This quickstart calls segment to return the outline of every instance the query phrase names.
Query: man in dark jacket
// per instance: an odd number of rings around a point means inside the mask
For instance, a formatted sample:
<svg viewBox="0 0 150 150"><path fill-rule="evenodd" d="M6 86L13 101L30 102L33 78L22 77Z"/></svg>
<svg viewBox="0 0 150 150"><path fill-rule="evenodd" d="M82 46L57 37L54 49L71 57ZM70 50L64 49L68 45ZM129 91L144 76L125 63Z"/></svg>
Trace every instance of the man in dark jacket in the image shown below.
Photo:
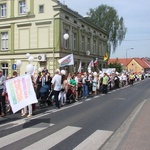
<svg viewBox="0 0 150 150"><path fill-rule="evenodd" d="M3 74L3 72L4 71L0 70L0 117L4 117L6 114L6 108L5 95L6 91L5 82L6 78Z"/></svg>

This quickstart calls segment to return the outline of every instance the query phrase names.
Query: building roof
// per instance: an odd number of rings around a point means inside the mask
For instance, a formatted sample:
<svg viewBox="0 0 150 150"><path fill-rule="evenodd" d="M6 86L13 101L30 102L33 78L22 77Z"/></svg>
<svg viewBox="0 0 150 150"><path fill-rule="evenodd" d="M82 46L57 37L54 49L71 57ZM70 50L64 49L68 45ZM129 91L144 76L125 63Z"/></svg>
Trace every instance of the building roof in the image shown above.
<svg viewBox="0 0 150 150"><path fill-rule="evenodd" d="M149 61L145 58L140 58L147 64L150 68L150 61Z"/></svg>
<svg viewBox="0 0 150 150"><path fill-rule="evenodd" d="M134 59L141 67L146 68L150 68L150 63L147 59L143 58L126 58L128 59L124 58L116 58L112 59L109 59L108 64L109 65L111 63L115 63L115 62L124 65L122 66L126 66Z"/></svg>
<svg viewBox="0 0 150 150"><path fill-rule="evenodd" d="M115 63L115 62L123 65L123 66L127 66L127 64L133 59L131 58L126 58L128 59L124 58L116 58L112 59L109 59L108 64Z"/></svg>
<svg viewBox="0 0 150 150"><path fill-rule="evenodd" d="M146 68L150 68L150 64L149 66L147 62L146 64L146 59L142 58L133 58L141 67Z"/></svg>

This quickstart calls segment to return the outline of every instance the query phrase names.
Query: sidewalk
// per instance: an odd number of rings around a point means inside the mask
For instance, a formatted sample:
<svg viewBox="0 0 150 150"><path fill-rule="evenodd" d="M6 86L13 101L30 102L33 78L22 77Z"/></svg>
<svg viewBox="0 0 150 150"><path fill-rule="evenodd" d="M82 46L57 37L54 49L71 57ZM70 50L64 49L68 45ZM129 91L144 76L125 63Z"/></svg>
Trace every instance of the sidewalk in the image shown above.
<svg viewBox="0 0 150 150"><path fill-rule="evenodd" d="M136 117L135 118L131 124L129 128L119 145L117 149L118 150L150 150L150 99L148 99L143 106Z"/></svg>

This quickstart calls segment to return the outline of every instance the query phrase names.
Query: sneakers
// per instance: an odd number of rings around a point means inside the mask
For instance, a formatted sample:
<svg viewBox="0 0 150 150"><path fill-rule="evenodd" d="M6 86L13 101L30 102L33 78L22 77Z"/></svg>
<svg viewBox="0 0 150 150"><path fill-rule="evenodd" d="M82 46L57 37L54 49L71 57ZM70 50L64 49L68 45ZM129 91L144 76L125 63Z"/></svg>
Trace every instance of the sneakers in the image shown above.
<svg viewBox="0 0 150 150"><path fill-rule="evenodd" d="M30 114L26 116L29 118L32 117L32 114Z"/></svg>

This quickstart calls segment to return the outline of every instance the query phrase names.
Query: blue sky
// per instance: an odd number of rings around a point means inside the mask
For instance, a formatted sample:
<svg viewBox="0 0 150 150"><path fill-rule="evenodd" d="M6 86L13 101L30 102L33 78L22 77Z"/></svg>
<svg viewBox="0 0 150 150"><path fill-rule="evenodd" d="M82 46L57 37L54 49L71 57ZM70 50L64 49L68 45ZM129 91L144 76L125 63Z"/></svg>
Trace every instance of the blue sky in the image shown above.
<svg viewBox="0 0 150 150"><path fill-rule="evenodd" d="M80 15L85 16L87 11L88 12L90 8L95 8L102 4L105 4L109 6L113 7L117 10L119 17L123 17L125 22L125 26L127 27L127 31L125 39L119 47L117 48L115 53L111 53L111 58L117 58L115 57L121 58L125 58L126 56L126 50L127 52L127 56L128 58L137 57L141 58L142 57L150 57L150 0L81 0L60 0L60 2L65 3L67 6L75 11L77 11ZM135 49L130 49L130 48L134 48Z"/></svg>

